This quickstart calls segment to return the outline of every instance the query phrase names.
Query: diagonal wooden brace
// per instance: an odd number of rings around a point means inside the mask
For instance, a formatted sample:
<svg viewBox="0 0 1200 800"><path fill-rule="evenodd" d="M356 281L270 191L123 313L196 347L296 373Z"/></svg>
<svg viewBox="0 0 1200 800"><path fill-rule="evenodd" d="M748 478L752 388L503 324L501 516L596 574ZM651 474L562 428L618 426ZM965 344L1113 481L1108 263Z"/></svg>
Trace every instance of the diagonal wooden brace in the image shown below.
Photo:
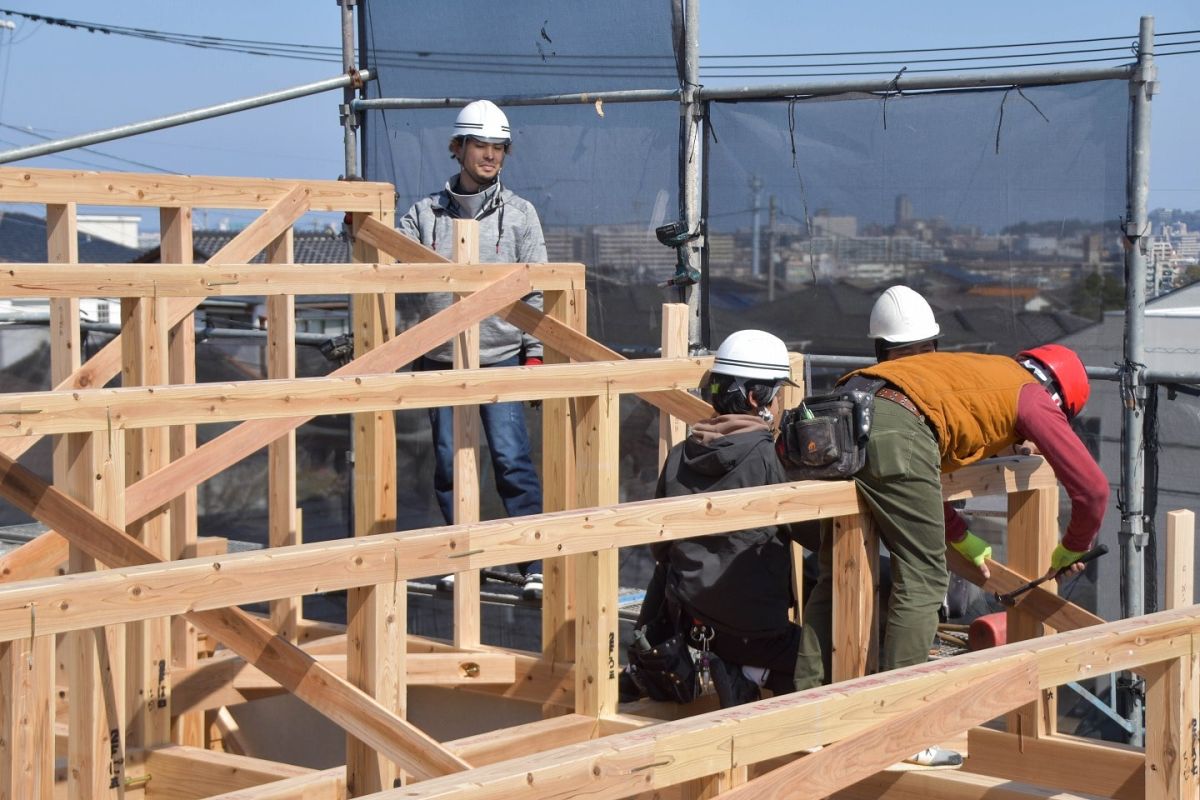
<svg viewBox="0 0 1200 800"><path fill-rule="evenodd" d="M206 262L215 265L247 262L307 212L310 206L310 189L297 185L244 229ZM0 578L7 580L21 580L50 574L67 559L66 541L46 533L23 545L0 559ZM78 369L53 388L60 390L103 386L121 371L121 336L118 335ZM201 302L201 298L172 298L168 304L168 328L172 328L190 315ZM0 454L16 460L40 439L38 435L0 441Z"/></svg>
<svg viewBox="0 0 1200 800"><path fill-rule="evenodd" d="M125 498L127 524L145 516L193 486L197 485L313 418L303 417L257 420L244 422L158 471L127 487ZM494 283L409 329L388 342L333 372L330 376L349 376L393 372L465 329L519 299L530 291L529 271L521 266ZM19 580L50 572L67 558L67 544L64 538L51 529L0 561L0 574L8 580ZM32 574L15 558L26 547L35 555L42 572Z"/></svg>
<svg viewBox="0 0 1200 800"><path fill-rule="evenodd" d="M443 775L469 768L468 764L411 724L389 712L373 698L342 679L297 646L276 635L262 623L235 607L184 614L187 618L318 711L413 774L423 778ZM155 553L78 502L48 484L7 456L0 455L0 496L39 521L61 532L70 542L110 567L134 566L163 562Z"/></svg>

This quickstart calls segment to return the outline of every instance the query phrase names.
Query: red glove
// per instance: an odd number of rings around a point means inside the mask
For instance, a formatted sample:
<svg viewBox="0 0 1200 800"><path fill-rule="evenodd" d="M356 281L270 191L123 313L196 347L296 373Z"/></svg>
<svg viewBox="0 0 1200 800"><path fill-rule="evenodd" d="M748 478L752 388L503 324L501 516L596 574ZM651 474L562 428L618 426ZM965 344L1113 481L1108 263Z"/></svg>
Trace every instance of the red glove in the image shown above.
<svg viewBox="0 0 1200 800"><path fill-rule="evenodd" d="M526 366L536 366L543 365L543 361L542 357L534 356L529 356L525 358L523 365Z"/></svg>

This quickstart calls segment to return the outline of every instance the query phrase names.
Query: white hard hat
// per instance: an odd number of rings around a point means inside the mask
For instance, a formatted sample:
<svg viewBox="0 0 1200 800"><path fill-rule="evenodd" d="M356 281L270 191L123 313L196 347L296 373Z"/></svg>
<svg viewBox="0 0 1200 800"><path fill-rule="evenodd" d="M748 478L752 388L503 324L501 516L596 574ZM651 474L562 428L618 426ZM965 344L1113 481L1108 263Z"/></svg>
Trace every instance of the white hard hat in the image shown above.
<svg viewBox="0 0 1200 800"><path fill-rule="evenodd" d="M786 346L782 340L772 334L759 330L747 329L732 333L722 342L717 351L711 373L752 380L792 382L790 378L790 361Z"/></svg>
<svg viewBox="0 0 1200 800"><path fill-rule="evenodd" d="M511 139L509 124L506 116L497 105L487 100L477 100L465 106L459 113L453 128L453 137L469 137L489 143L509 143Z"/></svg>
<svg viewBox="0 0 1200 800"><path fill-rule="evenodd" d="M891 343L905 343L925 341L940 336L940 328L928 303L920 294L906 286L898 285L886 290L874 304L869 320L869 337Z"/></svg>

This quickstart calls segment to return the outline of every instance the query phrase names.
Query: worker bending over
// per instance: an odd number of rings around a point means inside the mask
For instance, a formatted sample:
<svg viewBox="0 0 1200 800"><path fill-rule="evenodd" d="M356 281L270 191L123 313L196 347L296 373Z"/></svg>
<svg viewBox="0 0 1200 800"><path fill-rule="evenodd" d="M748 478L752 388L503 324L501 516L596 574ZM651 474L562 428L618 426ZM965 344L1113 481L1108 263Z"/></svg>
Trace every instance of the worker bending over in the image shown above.
<svg viewBox="0 0 1200 800"><path fill-rule="evenodd" d="M1052 569L1068 568L1093 545L1109 498L1108 480L1069 425L1087 401L1091 388L1079 357L1065 346L1050 344L1024 351L1012 359L1008 356L934 352L912 355L859 370L841 379L859 375L887 382L876 392L873 423L866 447L866 463L853 478L891 554L892 588L879 667L884 670L926 662L948 580L945 550L947 542L982 569L991 547L968 531L960 516L943 508L940 476L1010 448L1023 439L1036 444L1072 500L1070 522L1051 559ZM805 609L802 642L795 670L795 687L801 691L830 681L831 629L831 564L824 558L818 582Z"/></svg>

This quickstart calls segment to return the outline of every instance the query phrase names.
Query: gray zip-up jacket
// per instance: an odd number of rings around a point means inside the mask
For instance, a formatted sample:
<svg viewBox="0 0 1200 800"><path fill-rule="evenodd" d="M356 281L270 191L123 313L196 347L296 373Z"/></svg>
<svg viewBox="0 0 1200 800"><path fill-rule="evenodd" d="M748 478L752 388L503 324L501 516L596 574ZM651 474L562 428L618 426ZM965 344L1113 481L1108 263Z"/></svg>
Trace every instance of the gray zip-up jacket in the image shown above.
<svg viewBox="0 0 1200 800"><path fill-rule="evenodd" d="M475 217L479 221L480 261L487 263L545 263L547 259L545 244L539 218L532 204L497 182ZM452 190L458 176L452 176L443 189L417 201L398 221L397 230L447 257L451 255L453 239L453 220L467 216L455 201ZM480 323L480 363L484 365L496 363L518 355L541 358L543 351L541 342L497 316L490 316ZM424 296L422 317L428 317L448 307L453 299L451 293L432 293ZM448 363L453 359L453 343L448 342L426 353L427 358ZM542 292L536 291L524 296L524 301L539 309L543 308Z"/></svg>

